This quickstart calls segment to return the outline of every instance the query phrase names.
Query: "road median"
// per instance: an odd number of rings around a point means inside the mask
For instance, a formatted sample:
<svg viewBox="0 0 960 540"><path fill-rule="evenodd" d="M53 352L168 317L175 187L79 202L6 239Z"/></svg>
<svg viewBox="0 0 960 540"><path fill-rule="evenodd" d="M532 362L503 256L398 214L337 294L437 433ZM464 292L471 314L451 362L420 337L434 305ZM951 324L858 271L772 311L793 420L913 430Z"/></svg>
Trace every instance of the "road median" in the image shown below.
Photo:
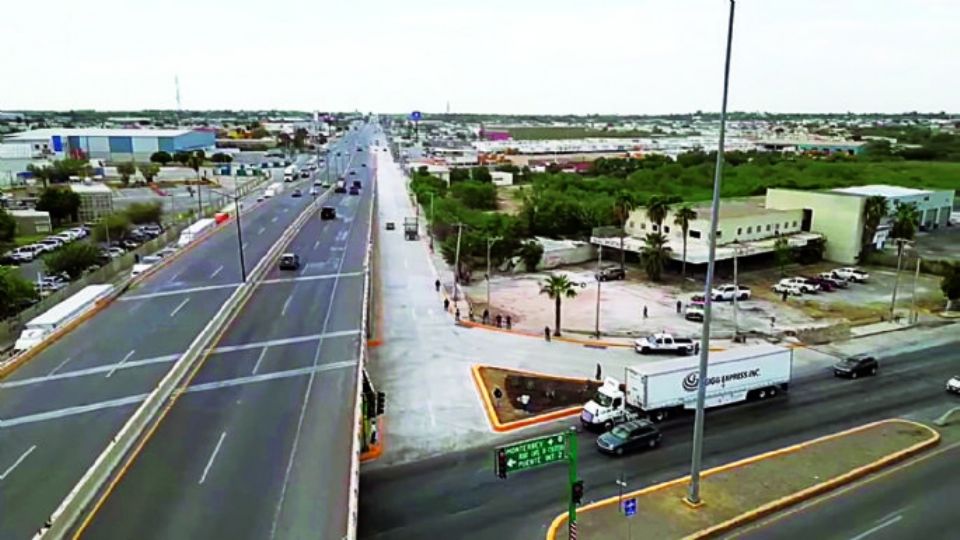
<svg viewBox="0 0 960 540"><path fill-rule="evenodd" d="M688 476L625 494L622 500L635 500L635 514L629 517L621 512L618 496L588 504L578 510L578 533L591 538L619 538L631 534L634 539L693 539L710 538L853 481L936 445L941 434L927 426L907 420L891 419L868 424L755 456L707 470L702 474L701 493L702 506L692 507L684 502L690 480ZM568 539L566 517L564 513L554 519L545 537L549 540Z"/></svg>

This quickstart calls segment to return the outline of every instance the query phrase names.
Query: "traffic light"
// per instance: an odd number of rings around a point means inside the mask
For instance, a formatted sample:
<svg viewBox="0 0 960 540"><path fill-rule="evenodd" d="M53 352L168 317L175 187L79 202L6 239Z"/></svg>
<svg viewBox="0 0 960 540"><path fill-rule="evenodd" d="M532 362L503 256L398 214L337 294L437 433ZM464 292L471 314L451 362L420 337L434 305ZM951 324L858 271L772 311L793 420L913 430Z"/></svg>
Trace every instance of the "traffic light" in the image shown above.
<svg viewBox="0 0 960 540"><path fill-rule="evenodd" d="M507 477L507 456L505 450L501 448L497 452L497 475L499 478L504 479Z"/></svg>
<svg viewBox="0 0 960 540"><path fill-rule="evenodd" d="M384 415L385 410L385 393L381 391L376 393L376 416Z"/></svg>
<svg viewBox="0 0 960 540"><path fill-rule="evenodd" d="M364 401L366 417L371 419L375 417L377 408L377 402L375 398L373 399L365 399Z"/></svg>
<svg viewBox="0 0 960 540"><path fill-rule="evenodd" d="M584 483L581 479L572 484L571 497L574 503L578 505L581 504L584 492Z"/></svg>

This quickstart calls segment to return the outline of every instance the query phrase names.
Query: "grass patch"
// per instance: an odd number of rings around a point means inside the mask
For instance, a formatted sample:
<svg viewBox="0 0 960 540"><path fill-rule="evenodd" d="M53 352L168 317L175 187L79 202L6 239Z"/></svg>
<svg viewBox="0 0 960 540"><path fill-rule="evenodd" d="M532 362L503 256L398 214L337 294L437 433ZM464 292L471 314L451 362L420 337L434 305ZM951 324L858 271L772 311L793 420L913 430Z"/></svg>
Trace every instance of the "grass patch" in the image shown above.
<svg viewBox="0 0 960 540"><path fill-rule="evenodd" d="M601 383L587 379L578 379L555 377L506 369L483 366L479 368L480 376L490 401L501 424L527 419L579 405L587 402ZM530 399L526 407L522 406L518 398L526 394ZM499 388L502 397L497 398L495 394Z"/></svg>
<svg viewBox="0 0 960 540"><path fill-rule="evenodd" d="M935 441L937 437L924 427L901 420L889 420L845 432L836 437L806 443L801 447L791 447L754 462L726 468L720 467L707 471L702 479L701 494L704 505L697 509L691 509L681 500L687 495L688 483L686 478L650 488L637 496L637 514L631 519L635 525L632 529L633 539L650 539L681 538L720 524L783 498L839 478L858 468L869 465L920 443ZM578 514L579 531L585 538L622 538L627 534L628 519L618 512L615 497L612 502L582 509ZM566 528L562 526L556 538L567 539Z"/></svg>

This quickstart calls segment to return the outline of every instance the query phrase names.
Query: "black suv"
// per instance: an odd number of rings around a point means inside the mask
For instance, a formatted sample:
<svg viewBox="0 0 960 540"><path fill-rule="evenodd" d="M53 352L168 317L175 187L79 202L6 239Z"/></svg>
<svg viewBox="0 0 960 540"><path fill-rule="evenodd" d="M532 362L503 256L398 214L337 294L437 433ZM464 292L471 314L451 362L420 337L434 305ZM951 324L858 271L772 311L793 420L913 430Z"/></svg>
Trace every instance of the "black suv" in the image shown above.
<svg viewBox="0 0 960 540"><path fill-rule="evenodd" d="M336 209L330 206L322 207L320 214L321 220L331 220L336 218Z"/></svg>
<svg viewBox="0 0 960 540"><path fill-rule="evenodd" d="M298 255L293 253L286 253L281 256L279 262L279 270L296 270L300 268L300 259Z"/></svg>
<svg viewBox="0 0 960 540"><path fill-rule="evenodd" d="M619 455L642 448L653 449L661 443L662 435L658 429L648 420L637 420L624 423L601 435L596 442L598 450L603 453Z"/></svg>
<svg viewBox="0 0 960 540"><path fill-rule="evenodd" d="M878 361L875 357L864 354L858 354L846 358L833 366L835 376L855 379L863 375L876 375L878 371L879 367Z"/></svg>
<svg viewBox="0 0 960 540"><path fill-rule="evenodd" d="M625 271L617 267L612 267L610 268L604 268L595 276L597 280L601 281L618 280L625 280Z"/></svg>

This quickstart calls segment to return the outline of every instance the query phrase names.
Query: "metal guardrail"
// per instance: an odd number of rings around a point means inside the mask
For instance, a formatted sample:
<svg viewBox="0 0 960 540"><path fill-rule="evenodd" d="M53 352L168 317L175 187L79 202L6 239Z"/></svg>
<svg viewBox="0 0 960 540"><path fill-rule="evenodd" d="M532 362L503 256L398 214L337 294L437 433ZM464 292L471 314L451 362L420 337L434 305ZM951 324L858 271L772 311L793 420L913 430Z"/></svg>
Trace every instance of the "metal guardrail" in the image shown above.
<svg viewBox="0 0 960 540"><path fill-rule="evenodd" d="M250 274L250 279L234 292L190 345L185 353L178 359L156 387L140 405L54 512L42 529L35 534L34 539L58 539L66 537L84 515L91 503L126 460L131 450L149 428L162 418L161 413L170 406L178 395L177 389L188 382L191 374L196 372L209 349L213 347L225 327L239 312L271 264L315 212L319 205L327 199L334 189L330 188L315 200L310 203L265 255Z"/></svg>

